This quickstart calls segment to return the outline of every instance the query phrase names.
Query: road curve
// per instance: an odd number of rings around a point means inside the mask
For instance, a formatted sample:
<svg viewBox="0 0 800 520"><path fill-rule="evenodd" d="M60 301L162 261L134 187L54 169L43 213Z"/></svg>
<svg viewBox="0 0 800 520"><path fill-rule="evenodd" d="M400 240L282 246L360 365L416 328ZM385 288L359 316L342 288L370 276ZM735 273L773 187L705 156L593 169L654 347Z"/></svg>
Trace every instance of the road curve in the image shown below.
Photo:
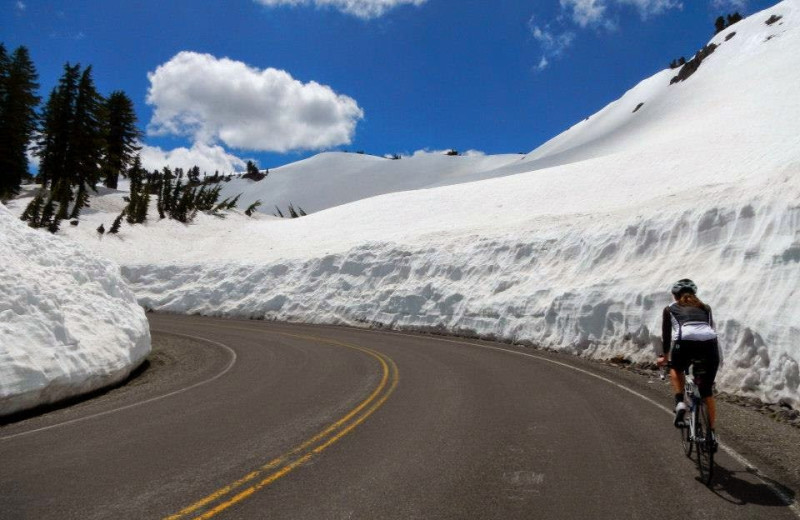
<svg viewBox="0 0 800 520"><path fill-rule="evenodd" d="M526 357L510 346L341 328L159 315L150 320L155 340L184 343L166 366L153 368L129 387L63 410L0 427L0 518L7 519L211 518L226 519L386 519L643 518L798 518L797 512L762 479L747 471L739 460L721 451L715 484L709 489L696 481L693 463L681 455L676 433L662 407L610 381L550 360L544 353Z"/></svg>

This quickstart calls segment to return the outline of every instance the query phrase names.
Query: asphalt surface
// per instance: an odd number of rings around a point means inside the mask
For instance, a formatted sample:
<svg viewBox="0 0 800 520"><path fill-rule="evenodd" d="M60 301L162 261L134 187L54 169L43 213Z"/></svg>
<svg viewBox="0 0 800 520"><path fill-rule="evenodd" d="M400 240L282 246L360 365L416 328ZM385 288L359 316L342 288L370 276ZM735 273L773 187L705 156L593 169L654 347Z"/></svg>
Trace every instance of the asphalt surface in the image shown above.
<svg viewBox="0 0 800 520"><path fill-rule="evenodd" d="M716 477L710 489L697 481L694 463L682 455L676 432L660 401L560 356L505 345L426 336L246 321L155 315L151 319L155 349L149 368L127 385L86 401L0 427L0 517L4 519L88 519L203 518L236 519L351 519L677 518L800 518L797 508L786 505L791 492L759 476L730 454L720 450Z"/></svg>

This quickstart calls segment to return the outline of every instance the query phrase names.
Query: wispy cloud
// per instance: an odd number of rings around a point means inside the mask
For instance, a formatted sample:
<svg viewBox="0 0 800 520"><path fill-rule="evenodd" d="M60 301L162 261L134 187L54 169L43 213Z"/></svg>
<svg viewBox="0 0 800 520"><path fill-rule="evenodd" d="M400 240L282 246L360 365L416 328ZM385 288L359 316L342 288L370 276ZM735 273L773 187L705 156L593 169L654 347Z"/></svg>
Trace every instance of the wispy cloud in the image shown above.
<svg viewBox="0 0 800 520"><path fill-rule="evenodd" d="M24 13L27 7L25 3L20 0L18 0L15 4L15 8L18 13Z"/></svg>
<svg viewBox="0 0 800 520"><path fill-rule="evenodd" d="M558 0L558 15L543 24L535 14L529 21L529 26L532 36L539 44L542 53L539 62L534 68L539 71L544 70L556 60L564 55L566 50L571 46L581 30L592 30L601 34L620 29L619 18L626 9L635 9L643 20L663 14L670 10L680 9L684 6L680 0ZM747 0L710 0L714 2L744 2Z"/></svg>
<svg viewBox="0 0 800 520"><path fill-rule="evenodd" d="M532 36L539 44L542 51L542 56L539 63L536 68L540 71L545 69L550 63L552 59L557 58L563 55L566 49L570 47L575 38L575 32L565 29L563 23L556 22L557 28L553 27L553 23L538 24L534 16L529 21L529 26Z"/></svg>
<svg viewBox="0 0 800 520"><path fill-rule="evenodd" d="M86 34L82 31L74 33L70 32L58 32L54 31L49 34L50 39L59 39L74 40L78 41L86 38Z"/></svg>
<svg viewBox="0 0 800 520"><path fill-rule="evenodd" d="M313 5L319 8L332 8L351 15L364 19L376 18L382 16L388 11L396 7L403 5L411 5L418 6L427 2L429 0L255 0L256 2L268 7L283 6L304 6Z"/></svg>
<svg viewBox="0 0 800 520"><path fill-rule="evenodd" d="M574 23L584 28L590 25L597 25L605 18L607 10L606 0L560 0L561 9L569 14Z"/></svg>
<svg viewBox="0 0 800 520"><path fill-rule="evenodd" d="M712 0L712 6L717 9L725 9L746 10L748 4L748 0Z"/></svg>

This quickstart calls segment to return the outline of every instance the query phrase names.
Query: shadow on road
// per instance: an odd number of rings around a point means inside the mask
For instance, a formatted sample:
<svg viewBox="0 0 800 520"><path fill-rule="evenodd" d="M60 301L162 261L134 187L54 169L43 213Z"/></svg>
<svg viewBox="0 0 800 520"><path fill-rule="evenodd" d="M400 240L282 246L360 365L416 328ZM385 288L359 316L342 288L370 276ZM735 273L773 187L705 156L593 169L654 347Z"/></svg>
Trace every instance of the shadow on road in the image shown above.
<svg viewBox="0 0 800 520"><path fill-rule="evenodd" d="M151 366L150 360L146 359L122 381L87 393L42 405L26 410L3 416L0 416L0 426L4 426L9 425L56 411L77 405L107 394L122 387L134 384L145 374Z"/></svg>
<svg viewBox="0 0 800 520"><path fill-rule="evenodd" d="M742 506L749 504L765 506L784 507L790 505L795 496L794 492L785 486L762 475L750 468L739 471L732 471L718 464L714 467L714 476L710 488L713 493L729 503ZM779 496L775 489L783 493L783 497ZM763 482L767 481L769 485Z"/></svg>

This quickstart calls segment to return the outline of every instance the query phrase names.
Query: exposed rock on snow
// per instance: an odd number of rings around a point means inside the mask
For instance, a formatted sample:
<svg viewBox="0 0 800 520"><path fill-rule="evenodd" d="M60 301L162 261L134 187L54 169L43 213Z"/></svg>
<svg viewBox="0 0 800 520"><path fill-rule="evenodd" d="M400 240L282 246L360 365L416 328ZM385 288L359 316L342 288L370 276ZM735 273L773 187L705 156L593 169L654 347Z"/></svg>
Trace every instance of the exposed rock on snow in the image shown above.
<svg viewBox="0 0 800 520"><path fill-rule="evenodd" d="M0 204L0 255L3 259L3 268L0 272L0 416L88 392L120 381L142 362L150 350L149 328L144 312L120 275L118 266L109 261L100 259L72 242L30 229Z"/></svg>

